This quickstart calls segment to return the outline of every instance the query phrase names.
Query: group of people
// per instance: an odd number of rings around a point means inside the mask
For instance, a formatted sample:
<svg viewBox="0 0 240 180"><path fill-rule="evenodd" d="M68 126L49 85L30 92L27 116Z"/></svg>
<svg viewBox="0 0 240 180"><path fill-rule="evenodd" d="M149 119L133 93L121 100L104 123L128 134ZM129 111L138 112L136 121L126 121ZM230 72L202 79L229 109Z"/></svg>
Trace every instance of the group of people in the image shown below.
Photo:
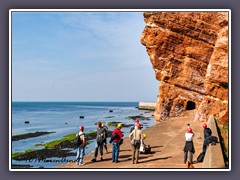
<svg viewBox="0 0 240 180"><path fill-rule="evenodd" d="M183 148L184 154L184 164L186 164L186 167L189 168L193 168L193 155L195 152L195 150L193 140L194 134L192 128L191 129L190 124L187 124L187 132L185 134L185 140L186 138L184 149ZM203 130L204 138L202 150L202 153L200 155L204 156L202 157L204 158L206 151L206 149L209 143L209 140L212 136L212 132L210 128L208 128L206 123L203 124L204 132ZM189 159L188 156L188 152L189 154Z"/></svg>
<svg viewBox="0 0 240 180"><path fill-rule="evenodd" d="M138 119L136 119L134 127L131 130L129 137L131 142L132 152L132 164L137 164L138 162L140 151L140 146L146 147L143 141L146 137L146 134L143 134L141 130L142 128L140 124ZM100 153L100 160L103 161L103 147L105 147L106 153L108 153L107 144L107 135L108 129L106 125L101 123L102 122L97 122L97 133L95 145L94 156L91 161L96 163L99 149ZM186 164L188 168L193 166L193 155L195 151L193 140L194 134L192 129L188 123L187 125L187 131L185 134L185 145L183 149L184 153L184 164ZM123 142L122 138L124 135L122 131L121 132L122 124L118 124L116 128L112 131L112 135L109 143L112 143L112 163L119 163L118 157L119 159L120 146ZM86 140L84 133L84 127L80 125L80 131L75 135L80 137L82 142L77 148L76 165L84 165L83 160L85 154ZM205 155L207 146L211 140L212 130L208 128L206 123L203 124L204 132L204 139L203 143L202 152L203 156Z"/></svg>
<svg viewBox="0 0 240 180"><path fill-rule="evenodd" d="M131 130L129 137L131 141L132 151L132 164L136 164L138 163L139 153L140 146L144 147L147 145L145 145L143 140L146 138L146 134L143 134L141 130L142 128L140 124L138 118L137 120L136 118L134 127ZM98 155L98 149L100 152L100 160L103 161L103 147L105 147L106 153L108 153L107 144L107 135L108 129L106 125L101 123L102 122L97 122L97 133L95 145L94 156L92 160L90 161L94 162L98 161L96 160ZM109 143L112 143L112 162L115 163L121 162L117 159L119 158L120 146L123 142L122 136L123 137L124 135L122 131L121 132L122 124L118 124L116 128L112 131L112 134ZM76 136L80 136L82 142L77 148L76 164L79 165L84 165L83 161L85 153L86 142L86 138L84 134L84 127L80 126L79 130L81 130L76 135Z"/></svg>

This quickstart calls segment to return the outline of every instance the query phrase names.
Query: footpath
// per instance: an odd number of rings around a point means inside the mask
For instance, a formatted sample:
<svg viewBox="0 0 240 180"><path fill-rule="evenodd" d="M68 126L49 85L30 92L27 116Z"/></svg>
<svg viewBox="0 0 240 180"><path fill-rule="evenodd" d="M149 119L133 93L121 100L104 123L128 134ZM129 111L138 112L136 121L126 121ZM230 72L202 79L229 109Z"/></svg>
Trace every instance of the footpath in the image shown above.
<svg viewBox="0 0 240 180"><path fill-rule="evenodd" d="M203 164L196 161L197 157L202 150L203 138L203 133L202 122L193 122L194 116L194 110L190 111L187 111L183 117L177 117L171 118L163 122L157 124L142 131L147 134L147 138L144 140L145 144L151 146L152 154L140 154L138 164L131 164L131 155L132 155L130 139L127 137L124 138L124 143L120 146L119 160L120 162L116 163L112 163L111 157L112 145L108 143L108 153L106 154L104 149L103 161L101 161L99 155L97 158L97 162L90 162L93 157L93 153L91 153L84 158L85 165L83 166L76 165L75 162L71 162L57 166L56 168L85 168L94 169L98 168L103 169L120 168L128 168L133 169L138 168L165 169L163 168L177 169L186 168L186 166L183 162L183 155L184 157L183 149L185 142L185 133L187 129L187 125L189 122L194 133L194 139L195 153L193 157L193 164L194 168L202 168Z"/></svg>

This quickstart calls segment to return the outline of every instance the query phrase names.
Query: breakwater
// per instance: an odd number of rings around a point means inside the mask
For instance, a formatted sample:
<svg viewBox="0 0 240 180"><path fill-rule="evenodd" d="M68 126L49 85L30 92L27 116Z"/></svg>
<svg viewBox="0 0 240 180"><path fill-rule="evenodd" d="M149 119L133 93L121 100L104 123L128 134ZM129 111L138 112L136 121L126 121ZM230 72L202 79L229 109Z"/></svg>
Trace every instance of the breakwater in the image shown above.
<svg viewBox="0 0 240 180"><path fill-rule="evenodd" d="M156 102L139 102L139 104L138 108L142 110L155 110L156 106Z"/></svg>

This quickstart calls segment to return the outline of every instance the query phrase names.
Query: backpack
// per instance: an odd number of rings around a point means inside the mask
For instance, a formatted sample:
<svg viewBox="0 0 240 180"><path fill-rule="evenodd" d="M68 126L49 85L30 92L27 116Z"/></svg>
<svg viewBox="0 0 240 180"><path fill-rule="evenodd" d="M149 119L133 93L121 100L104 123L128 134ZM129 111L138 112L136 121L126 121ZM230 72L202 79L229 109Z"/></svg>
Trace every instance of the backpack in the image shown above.
<svg viewBox="0 0 240 180"><path fill-rule="evenodd" d="M84 134L79 135L79 134L75 137L74 141L74 145L75 143L76 147L79 147L83 142L81 138L79 137L83 135Z"/></svg>
<svg viewBox="0 0 240 180"><path fill-rule="evenodd" d="M121 137L118 142L117 142L119 146L122 144L123 144L123 139Z"/></svg>
<svg viewBox="0 0 240 180"><path fill-rule="evenodd" d="M106 139L108 135L108 130L105 128L104 127L105 139Z"/></svg>
<svg viewBox="0 0 240 180"><path fill-rule="evenodd" d="M135 129L135 126L133 126L132 128L131 126L130 133Z"/></svg>
<svg viewBox="0 0 240 180"><path fill-rule="evenodd" d="M97 138L97 143L102 144L106 138L106 134L104 130L103 132L100 133Z"/></svg>
<svg viewBox="0 0 240 180"><path fill-rule="evenodd" d="M148 154L152 154L151 148L149 144L146 148L145 146L145 152L143 153Z"/></svg>
<svg viewBox="0 0 240 180"><path fill-rule="evenodd" d="M115 138L119 137L118 136L115 132L111 137L109 143L111 144Z"/></svg>

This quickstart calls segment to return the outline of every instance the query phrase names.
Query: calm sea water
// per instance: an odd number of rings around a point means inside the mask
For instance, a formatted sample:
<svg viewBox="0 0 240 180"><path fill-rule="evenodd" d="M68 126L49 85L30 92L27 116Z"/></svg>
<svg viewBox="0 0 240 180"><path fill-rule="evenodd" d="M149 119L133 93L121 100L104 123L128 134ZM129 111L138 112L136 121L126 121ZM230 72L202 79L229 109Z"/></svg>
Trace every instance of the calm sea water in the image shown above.
<svg viewBox="0 0 240 180"><path fill-rule="evenodd" d="M100 121L105 123L115 121L127 124L134 124L134 120L127 119L126 117L140 115L151 118L148 120L140 121L144 128L154 125L154 119L152 116L153 111L139 110L136 107L138 106L138 102L12 102L12 116L11 120L12 128L12 135L41 131L53 131L54 133L37 137L12 142L12 152L22 152L28 149L41 149L41 146L35 146L35 144L48 142L62 138L65 135L78 132L80 124L85 127L85 133L96 129L96 122ZM30 162L24 161L18 161L12 160L12 164L28 164L37 167L51 168L60 164L61 163L45 162L40 162L34 161ZM94 140L91 140L86 150L86 154L91 153L94 149ZM129 134L130 126L122 129L126 138ZM68 157L67 160L72 160L76 157ZM112 130L116 127L108 126L109 129ZM29 121L29 124L25 124L24 121ZM80 116L84 116L84 119L80 119ZM109 112L111 110L114 112Z"/></svg>

